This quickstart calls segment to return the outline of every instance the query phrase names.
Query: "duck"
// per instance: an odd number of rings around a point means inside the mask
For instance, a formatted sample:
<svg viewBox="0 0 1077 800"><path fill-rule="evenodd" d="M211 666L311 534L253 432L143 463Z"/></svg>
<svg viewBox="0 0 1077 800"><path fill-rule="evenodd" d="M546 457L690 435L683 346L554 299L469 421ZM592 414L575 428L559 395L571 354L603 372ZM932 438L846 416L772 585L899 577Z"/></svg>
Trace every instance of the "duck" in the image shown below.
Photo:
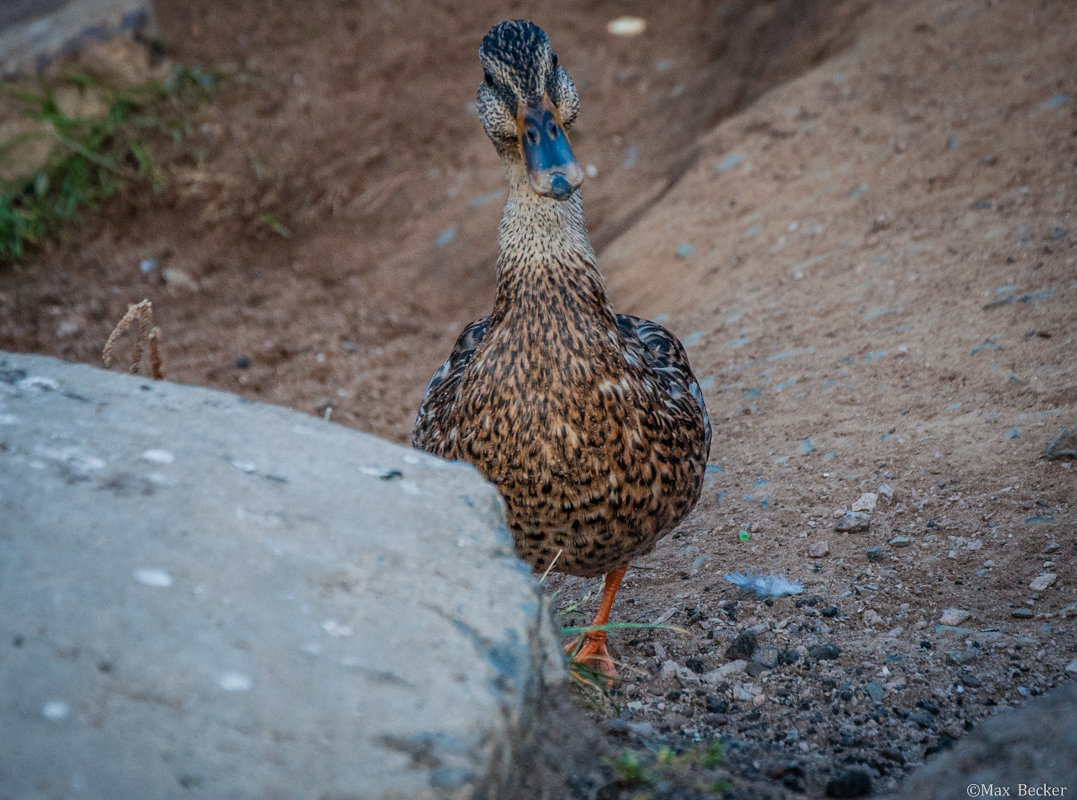
<svg viewBox="0 0 1077 800"><path fill-rule="evenodd" d="M413 446L434 455L471 464L499 490L517 554L535 569L585 577L605 576L602 598L593 622L566 649L573 661L613 680L618 674L606 640L612 606L629 562L648 553L687 516L700 497L711 443L711 427L704 399L680 340L657 322L613 311L585 226L580 191L584 176L567 136L580 111L579 93L542 28L528 20L505 20L494 25L482 40L478 57L484 73L477 95L478 116L497 153L510 188L499 225L495 296L490 314L463 328L449 356L428 382L413 429Z"/></svg>

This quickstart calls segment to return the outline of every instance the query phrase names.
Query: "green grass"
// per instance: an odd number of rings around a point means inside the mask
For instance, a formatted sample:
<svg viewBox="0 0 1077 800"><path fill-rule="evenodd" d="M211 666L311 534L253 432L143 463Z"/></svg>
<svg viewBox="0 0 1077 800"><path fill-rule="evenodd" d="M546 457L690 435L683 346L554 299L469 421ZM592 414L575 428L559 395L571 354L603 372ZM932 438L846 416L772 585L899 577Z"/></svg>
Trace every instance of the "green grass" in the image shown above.
<svg viewBox="0 0 1077 800"><path fill-rule="evenodd" d="M694 797L718 797L731 789L729 781L714 775L713 771L722 765L724 759L722 745L717 739L678 754L665 745L642 753L632 750L626 750L610 763L618 782L622 788L633 790L633 800L645 800L652 797L672 797L690 794Z"/></svg>
<svg viewBox="0 0 1077 800"><path fill-rule="evenodd" d="M145 186L159 192L166 180L154 156L154 149L164 143L178 144L188 137L188 119L191 113L216 93L217 77L196 67L176 67L166 80L152 82L132 89L118 90L103 86L86 75L71 73L26 87L0 86L25 121L31 121L30 131L0 142L0 161L9 177L0 181L0 263L15 262L53 236L81 210L99 207L103 201L132 186ZM57 100L57 92L65 87L94 92L104 101L104 113L88 117L65 114ZM14 163L20 147L36 139L47 143L47 157L23 173Z"/></svg>

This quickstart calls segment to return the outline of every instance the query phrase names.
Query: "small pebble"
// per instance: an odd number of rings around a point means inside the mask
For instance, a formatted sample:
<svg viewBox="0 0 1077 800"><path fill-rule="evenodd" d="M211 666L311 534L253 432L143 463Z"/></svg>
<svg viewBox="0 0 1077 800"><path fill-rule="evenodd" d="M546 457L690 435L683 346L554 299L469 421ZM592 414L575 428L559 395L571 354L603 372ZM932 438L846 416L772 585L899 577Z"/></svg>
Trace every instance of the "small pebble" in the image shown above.
<svg viewBox="0 0 1077 800"><path fill-rule="evenodd" d="M733 660L750 658L755 649L757 644L757 634L750 628L739 633L731 643L725 652L726 657Z"/></svg>
<svg viewBox="0 0 1077 800"><path fill-rule="evenodd" d="M941 624L951 626L959 626L971 617L970 611L953 608L949 608L944 610L940 616L939 621Z"/></svg>
<svg viewBox="0 0 1077 800"><path fill-rule="evenodd" d="M737 659L723 665L716 670L711 671L702 676L702 680L707 683L715 684L724 682L731 676L746 671L748 663L746 659Z"/></svg>
<svg viewBox="0 0 1077 800"><path fill-rule="evenodd" d="M1058 577L1056 573L1044 573L1032 580L1029 585L1029 590L1039 592L1046 590L1049 587L1054 584Z"/></svg>
<svg viewBox="0 0 1077 800"><path fill-rule="evenodd" d="M877 489L877 495L878 499L888 505L892 503L894 499L894 490L887 483L881 483Z"/></svg>
<svg viewBox="0 0 1077 800"><path fill-rule="evenodd" d="M901 536L895 537L888 541L889 545L896 548L901 547L905 547L909 545L911 541L908 537Z"/></svg>
<svg viewBox="0 0 1077 800"><path fill-rule="evenodd" d="M885 691L882 685L873 681L866 684L864 688L865 691L876 705L877 704L881 703L885 695Z"/></svg>
<svg viewBox="0 0 1077 800"><path fill-rule="evenodd" d="M749 666L755 664L767 669L773 669L777 667L780 659L780 653L777 647L771 645L767 645L757 649L752 655Z"/></svg>
<svg viewBox="0 0 1077 800"><path fill-rule="evenodd" d="M673 676L683 684L690 683L698 683L702 680L699 676L686 666L675 664L675 662L667 661L663 666L662 673L662 677L667 677L666 666L673 663L676 668Z"/></svg>
<svg viewBox="0 0 1077 800"><path fill-rule="evenodd" d="M689 258L695 254L695 247L691 244L686 242L679 245L676 250L676 256L679 258L685 259Z"/></svg>
<svg viewBox="0 0 1077 800"><path fill-rule="evenodd" d="M848 511L837 522L834 527L834 530L840 532L861 532L869 530L871 517L870 514L860 511Z"/></svg>
<svg viewBox="0 0 1077 800"><path fill-rule="evenodd" d="M855 512L868 512L873 511L877 503L878 495L874 493L863 493L859 499L852 504L851 510Z"/></svg>
<svg viewBox="0 0 1077 800"><path fill-rule="evenodd" d="M784 664L793 664L798 662L801 657L801 655L797 649L792 648L788 648L779 652L779 663Z"/></svg>
<svg viewBox="0 0 1077 800"><path fill-rule="evenodd" d="M1033 609L1021 607L1022 608L1016 608L1011 611L1010 616L1017 619L1030 619L1034 617L1034 613Z"/></svg>
<svg viewBox="0 0 1077 800"><path fill-rule="evenodd" d="M647 24L645 20L641 18L632 16L621 16L608 22L606 26L607 32L612 35L626 37L636 36L643 33L646 30Z"/></svg>
<svg viewBox="0 0 1077 800"><path fill-rule="evenodd" d="M818 660L832 660L837 658L841 652L841 648L834 643L828 642L822 644L813 646L808 649L808 655L812 658Z"/></svg>
<svg viewBox="0 0 1077 800"><path fill-rule="evenodd" d="M742 684L738 684L732 688L732 696L734 700L742 702L750 702L752 699L752 695L749 688Z"/></svg>
<svg viewBox="0 0 1077 800"><path fill-rule="evenodd" d="M808 554L810 558L822 558L829 554L829 548L828 544L825 540L813 542L810 546Z"/></svg>
<svg viewBox="0 0 1077 800"><path fill-rule="evenodd" d="M907 718L910 721L915 723L922 728L926 728L933 727L934 722L934 718L928 711L917 709L909 712Z"/></svg>
<svg viewBox="0 0 1077 800"><path fill-rule="evenodd" d="M194 280L184 271L178 268L171 268L165 268L162 272L162 276L166 285L189 289L194 289L198 288L198 283Z"/></svg>
<svg viewBox="0 0 1077 800"><path fill-rule="evenodd" d="M883 555L882 548L878 546L875 546L867 548L866 553L869 562L877 562L883 559Z"/></svg>
<svg viewBox="0 0 1077 800"><path fill-rule="evenodd" d="M726 713L729 708L729 704L725 701L712 694L707 694L705 697L705 705L708 713Z"/></svg>
<svg viewBox="0 0 1077 800"><path fill-rule="evenodd" d="M975 660L978 656L978 650L973 649L963 650L959 650L955 649L948 652L946 657L947 663L957 666L963 665Z"/></svg>
<svg viewBox="0 0 1077 800"><path fill-rule="evenodd" d="M1073 673L1077 674L1077 657L1069 662L1065 668L1065 671L1069 673Z"/></svg>
<svg viewBox="0 0 1077 800"><path fill-rule="evenodd" d="M866 627L871 628L879 627L883 622L883 618L879 613L872 609L867 609L863 614L863 620Z"/></svg>

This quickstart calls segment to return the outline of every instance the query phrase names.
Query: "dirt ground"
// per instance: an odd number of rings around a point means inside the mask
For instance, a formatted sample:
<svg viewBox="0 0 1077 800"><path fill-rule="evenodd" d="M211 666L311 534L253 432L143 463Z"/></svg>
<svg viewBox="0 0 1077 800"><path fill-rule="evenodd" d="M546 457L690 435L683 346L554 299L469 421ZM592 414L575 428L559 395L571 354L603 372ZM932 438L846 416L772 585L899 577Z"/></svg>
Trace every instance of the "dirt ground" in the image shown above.
<svg viewBox="0 0 1077 800"><path fill-rule="evenodd" d="M728 778L737 797L882 795L989 715L1051 689L1077 668L1076 478L1072 458L1043 458L1054 436L1077 423L1077 8L1071 2L804 0L648 3L318 3L159 3L167 59L204 65L223 75L220 94L193 119L190 136L158 154L170 182L160 194L135 191L84 217L61 242L0 273L0 348L99 364L102 344L128 305L149 297L161 328L167 377L292 407L404 443L427 380L466 323L489 311L504 178L474 114L480 36L503 16L527 16L542 24L581 92L583 115L572 137L577 156L589 170L583 205L616 309L661 320L685 341L716 430L704 496L685 524L630 570L613 611L616 619L677 625L688 632L626 631L612 637L623 679L607 699L578 696L613 753L665 746L686 754L716 738L725 744L725 764L709 772L654 765L649 788L604 764L568 780L580 797L689 796L701 774ZM798 595L762 600L740 594L724 573L776 573L804 583ZM866 532L834 529L864 493L876 499ZM606 22L627 12L647 19L647 31L632 39L607 34ZM593 581L553 578L563 605L597 589ZM594 597L565 622L586 622Z"/></svg>

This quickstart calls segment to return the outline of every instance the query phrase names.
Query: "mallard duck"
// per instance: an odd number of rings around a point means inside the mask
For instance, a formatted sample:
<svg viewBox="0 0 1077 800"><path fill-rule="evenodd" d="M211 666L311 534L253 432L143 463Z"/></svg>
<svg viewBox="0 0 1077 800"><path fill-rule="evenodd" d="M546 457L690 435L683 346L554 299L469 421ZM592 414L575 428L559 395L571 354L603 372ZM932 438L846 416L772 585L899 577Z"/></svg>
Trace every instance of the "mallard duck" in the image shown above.
<svg viewBox="0 0 1077 800"><path fill-rule="evenodd" d="M607 626L614 597L630 561L648 552L690 512L700 494L712 435L704 400L680 341L658 323L612 311L584 224L579 190L584 176L565 135L581 109L577 91L541 28L526 20L498 22L484 37L479 54L484 73L477 104L480 119L501 160L511 190L499 225L496 297L491 314L465 327L446 362L432 376L418 412L412 441L417 448L450 459L470 462L500 490L517 552L537 570L549 568L576 576L606 576L602 601L592 626ZM575 660L612 678L617 675L603 630L594 630L574 644Z"/></svg>

